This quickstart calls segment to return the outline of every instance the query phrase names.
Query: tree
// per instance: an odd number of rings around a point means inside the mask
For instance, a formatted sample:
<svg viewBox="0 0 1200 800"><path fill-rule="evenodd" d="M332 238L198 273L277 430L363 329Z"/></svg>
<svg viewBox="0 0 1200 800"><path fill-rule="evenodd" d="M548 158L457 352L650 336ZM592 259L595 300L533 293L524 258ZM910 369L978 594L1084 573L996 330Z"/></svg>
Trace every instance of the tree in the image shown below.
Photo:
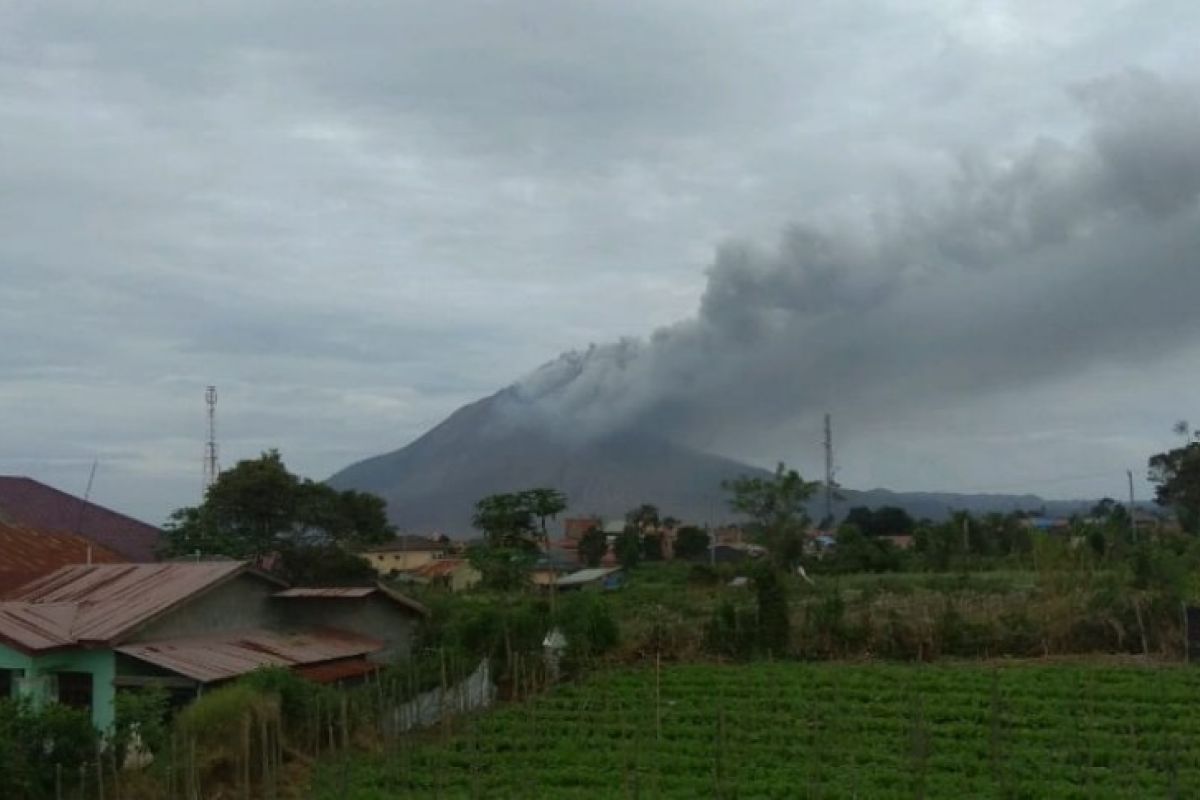
<svg viewBox="0 0 1200 800"><path fill-rule="evenodd" d="M626 513L625 517L627 526L631 526L643 533L652 530L657 530L660 526L660 519L657 507L650 504L643 504Z"/></svg>
<svg viewBox="0 0 1200 800"><path fill-rule="evenodd" d="M759 644L762 649L776 657L785 656L788 650L790 635L790 615L785 583L781 579L778 572L764 564L755 572L754 583L757 608L758 634Z"/></svg>
<svg viewBox="0 0 1200 800"><path fill-rule="evenodd" d="M1191 533L1200 533L1200 441L1192 441L1183 446L1152 456L1149 461L1149 478L1156 488L1156 502L1163 506L1174 508L1184 529Z"/></svg>
<svg viewBox="0 0 1200 800"><path fill-rule="evenodd" d="M567 497L560 491L550 488L535 488L517 492L491 495L480 500L476 504L472 522L475 527L483 531L490 545L494 547L521 548L536 548L540 544L547 548L549 543L546 521L567 508Z"/></svg>
<svg viewBox="0 0 1200 800"><path fill-rule="evenodd" d="M709 534L704 530L694 526L684 526L677 531L674 544L674 554L677 559L692 559L703 555L707 552L710 542Z"/></svg>
<svg viewBox="0 0 1200 800"><path fill-rule="evenodd" d="M196 553L260 561L270 556L278 556L283 577L294 582L362 582L374 578L367 563L352 553L363 547L386 542L395 535L387 520L385 502L376 496L352 491L337 491L326 485L298 477L288 471L278 451L269 450L256 459L244 460L221 474L207 491L202 505L178 509L170 515L162 541L162 554L171 558Z"/></svg>
<svg viewBox="0 0 1200 800"><path fill-rule="evenodd" d="M555 517L567 508L567 498L561 491L551 488L534 488L520 493L525 500L532 516L537 519L541 541L544 547L548 549L549 545L549 539L547 531L546 520Z"/></svg>
<svg viewBox="0 0 1200 800"><path fill-rule="evenodd" d="M662 534L658 533L647 533L642 536L642 555L645 561L663 561Z"/></svg>
<svg viewBox="0 0 1200 800"><path fill-rule="evenodd" d="M498 549L537 549L537 535L533 513L526 498L520 493L507 493L487 496L477 501L471 523L483 532L489 546Z"/></svg>
<svg viewBox="0 0 1200 800"><path fill-rule="evenodd" d="M821 486L819 482L806 481L794 470L788 470L783 463L779 463L774 474L767 478L743 476L731 481L724 481L721 486L732 495L729 501L731 509L749 517L760 535L773 563L778 567L789 570L798 563L803 551L804 534L809 524L806 504Z"/></svg>
<svg viewBox="0 0 1200 800"><path fill-rule="evenodd" d="M614 552L620 565L627 569L631 569L637 565L641 559L642 549L640 537L635 531L628 528L617 536L614 546Z"/></svg>
<svg viewBox="0 0 1200 800"><path fill-rule="evenodd" d="M607 536L600 527L592 526L580 538L578 545L579 558L589 567L598 567L608 550Z"/></svg>

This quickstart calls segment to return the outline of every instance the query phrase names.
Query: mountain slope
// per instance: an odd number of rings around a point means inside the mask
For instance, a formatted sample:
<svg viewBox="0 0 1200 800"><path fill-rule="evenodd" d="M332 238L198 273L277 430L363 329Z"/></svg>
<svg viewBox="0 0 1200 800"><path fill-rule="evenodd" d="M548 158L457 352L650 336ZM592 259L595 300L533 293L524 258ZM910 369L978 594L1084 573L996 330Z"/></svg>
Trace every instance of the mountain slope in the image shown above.
<svg viewBox="0 0 1200 800"><path fill-rule="evenodd" d="M469 523L474 502L489 494L541 486L560 488L570 499L569 515L595 514L613 518L642 503L654 503L662 512L691 522L716 524L730 519L720 482L742 474L766 474L763 470L726 458L690 449L653 436L625 433L577 442L515 420L505 409L515 398L510 388L463 407L421 437L401 449L353 464L328 479L334 488L369 491L387 499L391 520L406 532L444 532L461 538L476 534ZM854 505L903 507L916 517L943 518L952 508L976 512L1036 509L1050 504L1055 511L1072 512L1084 503L1046 503L1034 495L968 495L844 490L835 510L840 514ZM819 503L814 503L813 516L820 516Z"/></svg>

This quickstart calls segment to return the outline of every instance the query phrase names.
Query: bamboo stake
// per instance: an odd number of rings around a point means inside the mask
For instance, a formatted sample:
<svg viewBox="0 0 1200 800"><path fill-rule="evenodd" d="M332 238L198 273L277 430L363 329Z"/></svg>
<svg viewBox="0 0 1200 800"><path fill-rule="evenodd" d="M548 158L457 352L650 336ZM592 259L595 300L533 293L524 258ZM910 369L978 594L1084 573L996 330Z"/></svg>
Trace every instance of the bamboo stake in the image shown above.
<svg viewBox="0 0 1200 800"><path fill-rule="evenodd" d="M241 730L241 793L244 800L249 800L250 796L251 770L250 743L250 732L251 722L249 713L243 715Z"/></svg>
<svg viewBox="0 0 1200 800"><path fill-rule="evenodd" d="M99 800L104 800L105 796L103 774L103 760L101 747L101 743L97 739L96 746L96 765L97 791Z"/></svg>

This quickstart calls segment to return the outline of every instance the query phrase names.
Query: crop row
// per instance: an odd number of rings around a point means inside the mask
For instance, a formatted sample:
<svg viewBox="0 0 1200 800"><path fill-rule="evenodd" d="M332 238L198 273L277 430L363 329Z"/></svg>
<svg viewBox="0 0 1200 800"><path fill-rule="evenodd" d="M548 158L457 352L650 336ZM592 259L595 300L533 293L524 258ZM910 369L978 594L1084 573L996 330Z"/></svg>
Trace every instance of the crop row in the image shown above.
<svg viewBox="0 0 1200 800"><path fill-rule="evenodd" d="M354 800L379 797L734 797L1047 797L1200 796L1200 716L1192 712L1200 693L1198 675L1187 669L1074 666L944 666L759 664L747 666L690 666L610 672L578 685L565 686L538 699L459 723L453 735L443 731L399 744L392 752L320 772L316 785L318 796Z"/></svg>

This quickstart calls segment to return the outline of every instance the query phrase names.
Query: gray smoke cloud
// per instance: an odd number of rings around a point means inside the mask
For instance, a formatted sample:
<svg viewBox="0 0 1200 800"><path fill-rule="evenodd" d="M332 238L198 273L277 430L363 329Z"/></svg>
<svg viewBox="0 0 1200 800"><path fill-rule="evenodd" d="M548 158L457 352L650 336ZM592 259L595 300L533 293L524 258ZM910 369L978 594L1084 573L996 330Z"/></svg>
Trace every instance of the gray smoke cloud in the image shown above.
<svg viewBox="0 0 1200 800"><path fill-rule="evenodd" d="M1075 139L1041 138L1014 155L962 157L953 180L939 192L882 198L858 218L823 224L795 223L772 248L734 241L718 249L696 317L656 331L646 340L630 339L567 353L518 382L508 394L511 413L572 435L592 436L630 428L652 430L695 444L716 445L749 430L763 430L834 406L881 414L889 405L1018 389L1104 363L1156 358L1200 339L1200 212L1200 87L1133 70L1070 89L1087 125Z"/></svg>

